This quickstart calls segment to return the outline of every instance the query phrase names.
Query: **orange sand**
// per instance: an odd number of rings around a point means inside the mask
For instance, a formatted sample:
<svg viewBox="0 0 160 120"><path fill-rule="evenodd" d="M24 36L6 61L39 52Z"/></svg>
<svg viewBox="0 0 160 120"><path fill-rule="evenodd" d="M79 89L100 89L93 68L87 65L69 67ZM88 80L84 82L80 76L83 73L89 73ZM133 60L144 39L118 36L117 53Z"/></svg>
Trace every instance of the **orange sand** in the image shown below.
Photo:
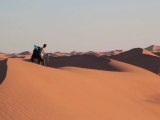
<svg viewBox="0 0 160 120"><path fill-rule="evenodd" d="M6 77L0 86L0 119L3 120L160 120L160 77L153 73L141 68L124 63L113 60L108 64L110 64L122 70L120 71L106 71L89 69L72 67L65 67L58 69L45 67L28 62L22 60L17 58L9 58L6 67L4 61L0 61L0 69L7 67L7 72ZM4 74L2 71L0 74Z"/></svg>

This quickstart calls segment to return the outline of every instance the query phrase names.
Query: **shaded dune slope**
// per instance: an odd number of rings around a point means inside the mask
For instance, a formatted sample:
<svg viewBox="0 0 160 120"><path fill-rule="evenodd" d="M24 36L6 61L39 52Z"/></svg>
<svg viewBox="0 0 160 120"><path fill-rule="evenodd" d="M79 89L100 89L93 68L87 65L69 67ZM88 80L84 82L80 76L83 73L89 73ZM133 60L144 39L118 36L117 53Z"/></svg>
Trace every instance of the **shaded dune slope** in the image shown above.
<svg viewBox="0 0 160 120"><path fill-rule="evenodd" d="M27 51L25 51L18 54L19 55L31 55L31 52Z"/></svg>
<svg viewBox="0 0 160 120"><path fill-rule="evenodd" d="M124 62L134 65L138 66L153 72L155 73L159 73L160 65L160 57L153 55L152 55L153 53L148 52L150 51L144 51L144 50L140 48L137 48L130 50L126 52L118 54L119 55L112 56L109 58Z"/></svg>
<svg viewBox="0 0 160 120"><path fill-rule="evenodd" d="M158 55L159 56L160 56L160 52L154 52L154 54Z"/></svg>
<svg viewBox="0 0 160 120"><path fill-rule="evenodd" d="M100 70L113 71L124 71L120 68L118 68L118 67L111 64L111 59L103 57L98 57L94 55L90 55L92 54L88 55L75 55L71 56L55 57L49 57L49 59L46 63L47 66L52 67L58 68L63 67L68 67L66 66L75 67L85 68L94 69Z"/></svg>
<svg viewBox="0 0 160 120"><path fill-rule="evenodd" d="M0 60L0 84L2 84L6 77L7 71L7 59L3 59L5 60Z"/></svg>

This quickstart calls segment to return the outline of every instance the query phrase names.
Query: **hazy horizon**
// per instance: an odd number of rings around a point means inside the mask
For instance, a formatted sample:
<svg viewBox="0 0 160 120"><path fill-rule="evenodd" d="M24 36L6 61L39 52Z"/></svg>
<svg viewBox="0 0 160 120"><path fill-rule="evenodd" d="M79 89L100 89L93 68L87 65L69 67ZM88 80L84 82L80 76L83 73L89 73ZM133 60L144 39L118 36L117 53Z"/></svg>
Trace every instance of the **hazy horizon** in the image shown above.
<svg viewBox="0 0 160 120"><path fill-rule="evenodd" d="M159 36L160 26L159 22L160 20L160 1L154 0L120 0L122 1L114 0L110 1L110 0L62 0L57 1L53 0L0 0L0 52L12 53L17 52L28 51L32 51L34 44L41 46L45 43L48 44L47 51L52 52L61 51L65 52L76 51L108 51L112 50L121 49L125 50L137 47L145 48L151 45L160 45L160 34Z"/></svg>

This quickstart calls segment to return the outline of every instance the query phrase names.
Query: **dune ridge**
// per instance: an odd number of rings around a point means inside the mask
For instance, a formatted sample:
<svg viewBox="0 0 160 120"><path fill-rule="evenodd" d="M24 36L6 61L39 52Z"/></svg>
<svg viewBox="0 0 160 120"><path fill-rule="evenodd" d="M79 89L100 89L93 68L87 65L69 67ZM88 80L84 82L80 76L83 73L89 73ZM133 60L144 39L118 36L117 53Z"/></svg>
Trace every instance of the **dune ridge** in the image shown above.
<svg viewBox="0 0 160 120"><path fill-rule="evenodd" d="M144 49L146 49L146 50L154 52L155 50L156 52L160 51L160 45L152 45L150 46Z"/></svg>
<svg viewBox="0 0 160 120"><path fill-rule="evenodd" d="M153 72L157 74L159 73L160 63L160 57L146 50L144 50L141 48L134 48L136 49L132 49L128 51L121 53L117 55L112 56L109 58L121 61L127 63L138 66Z"/></svg>

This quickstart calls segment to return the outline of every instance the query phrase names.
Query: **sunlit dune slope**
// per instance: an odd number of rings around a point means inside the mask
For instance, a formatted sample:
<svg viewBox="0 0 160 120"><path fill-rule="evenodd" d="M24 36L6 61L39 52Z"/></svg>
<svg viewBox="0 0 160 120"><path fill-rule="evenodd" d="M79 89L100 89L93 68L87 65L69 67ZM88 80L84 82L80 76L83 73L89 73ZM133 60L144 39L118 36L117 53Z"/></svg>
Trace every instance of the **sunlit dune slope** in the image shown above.
<svg viewBox="0 0 160 120"><path fill-rule="evenodd" d="M109 119L114 120L160 120L160 99L160 80L159 76L155 74L140 68L127 64L111 60L110 64L117 67L122 69L122 71L111 71L91 69L77 68L72 66L64 67L57 69L45 67L28 62L16 59L9 58L7 64L1 61L1 65L0 70L6 68L7 71L6 76L0 86L0 118L3 120L80 120L105 120ZM1 72L1 75L6 73Z"/></svg>

